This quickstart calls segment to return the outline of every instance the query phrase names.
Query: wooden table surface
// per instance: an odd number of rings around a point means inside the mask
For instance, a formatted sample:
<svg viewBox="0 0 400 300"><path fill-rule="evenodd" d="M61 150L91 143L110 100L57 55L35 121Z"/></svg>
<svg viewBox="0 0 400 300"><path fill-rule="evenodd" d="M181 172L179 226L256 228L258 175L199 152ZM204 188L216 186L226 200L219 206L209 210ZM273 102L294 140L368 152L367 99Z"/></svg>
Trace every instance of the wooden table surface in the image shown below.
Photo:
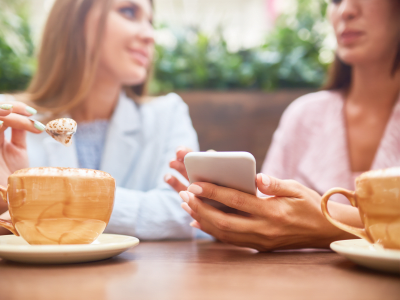
<svg viewBox="0 0 400 300"><path fill-rule="evenodd" d="M19 299L39 300L86 299L169 299L173 300L206 299L230 300L241 299L249 300L260 299L333 299L337 300L354 299L358 300L381 299L387 300L400 299L400 276L386 274L373 271L360 267L332 252L290 252L260 253L250 250L208 241L182 241L178 242L143 242L139 246L111 259L91 263L64 265L33 265L21 264L0 260L0 300Z"/></svg>

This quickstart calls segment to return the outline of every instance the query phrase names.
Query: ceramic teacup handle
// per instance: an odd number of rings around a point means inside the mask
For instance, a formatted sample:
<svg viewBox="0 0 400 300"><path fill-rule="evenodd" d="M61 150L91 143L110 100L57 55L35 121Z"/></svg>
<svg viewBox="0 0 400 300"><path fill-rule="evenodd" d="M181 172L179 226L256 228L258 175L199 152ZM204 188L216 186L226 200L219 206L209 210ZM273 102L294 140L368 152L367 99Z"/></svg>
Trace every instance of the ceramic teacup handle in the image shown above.
<svg viewBox="0 0 400 300"><path fill-rule="evenodd" d="M5 228L13 233L14 235L19 236L18 232L17 231L12 222L6 220L0 219L0 226ZM6 203L7 203L7 189L1 186L0 187L0 192L1 196Z"/></svg>
<svg viewBox="0 0 400 300"><path fill-rule="evenodd" d="M340 229L364 239L371 243L374 243L366 233L364 229L357 228L342 223L332 218L327 208L327 203L330 197L334 194L341 194L347 197L353 207L357 207L357 203L355 195L355 192L340 188L333 188L328 191L323 195L321 203L321 208L324 215L329 222Z"/></svg>

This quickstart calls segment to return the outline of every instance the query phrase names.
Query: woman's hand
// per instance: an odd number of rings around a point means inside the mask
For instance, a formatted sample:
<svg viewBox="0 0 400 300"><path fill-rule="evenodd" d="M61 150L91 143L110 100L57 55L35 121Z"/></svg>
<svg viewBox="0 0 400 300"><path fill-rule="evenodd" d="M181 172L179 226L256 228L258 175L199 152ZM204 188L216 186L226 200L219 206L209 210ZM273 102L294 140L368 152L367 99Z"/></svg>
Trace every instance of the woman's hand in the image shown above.
<svg viewBox="0 0 400 300"><path fill-rule="evenodd" d="M170 168L177 170L183 176L189 181L188 177L184 163L184 158L188 153L192 152L192 150L188 148L184 147L179 147L176 152L176 158L170 161ZM187 186L179 181L176 177L170 174L166 174L164 178L165 182L166 182L179 193L179 192L187 190Z"/></svg>
<svg viewBox="0 0 400 300"><path fill-rule="evenodd" d="M207 183L198 183L190 185L187 192L180 192L180 196L186 202L181 205L195 220L190 225L198 228L212 235L221 241L239 246L249 247L262 251L268 251L280 249L311 248L328 248L331 242L340 239L354 238L355 237L338 229L329 223L322 214L320 206L320 196L314 191L293 180L279 180L263 174L257 174L257 185L259 190L266 195L273 195L272 197L264 198ZM362 226L359 218L357 209L336 203L331 203L330 212L343 221L358 226ZM198 197L212 199L231 207L250 214L245 216L233 214L227 214L201 201Z"/></svg>
<svg viewBox="0 0 400 300"><path fill-rule="evenodd" d="M29 163L26 148L26 130L35 133L41 133L45 128L45 126L39 122L28 119L27 116L31 116L25 104L16 101L9 103L2 103L0 106L0 155L0 185L6 185L8 176L15 172L17 170L28 167ZM4 131L9 127L12 127L11 139L9 141L5 139Z"/></svg>
<svg viewBox="0 0 400 300"><path fill-rule="evenodd" d="M0 103L0 185L7 186L7 181L8 177L17 170L27 168L29 164L26 146L26 130L35 133L42 133L46 127L38 121L33 121L26 117L33 115L32 114L33 110L25 104L15 101L7 103ZM8 127L12 127L11 139L6 141L4 132ZM1 199L0 204L0 213L4 212L7 208L6 204Z"/></svg>
<svg viewBox="0 0 400 300"><path fill-rule="evenodd" d="M8 211L4 212L6 213L0 214L0 219L8 221L11 221L11 219L10 215ZM11 233L11 232L3 227L0 227L0 235L12 234ZM1 198L0 201L2 201Z"/></svg>

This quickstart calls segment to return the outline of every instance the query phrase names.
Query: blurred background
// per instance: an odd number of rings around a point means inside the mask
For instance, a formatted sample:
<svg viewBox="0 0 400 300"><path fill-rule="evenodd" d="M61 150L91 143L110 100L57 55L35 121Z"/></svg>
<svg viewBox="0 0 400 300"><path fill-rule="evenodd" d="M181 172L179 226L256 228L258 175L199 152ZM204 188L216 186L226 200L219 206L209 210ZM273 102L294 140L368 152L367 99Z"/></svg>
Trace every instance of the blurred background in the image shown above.
<svg viewBox="0 0 400 300"><path fill-rule="evenodd" d="M323 83L328 66L334 59L335 39L325 15L328 0L155 0L156 54L152 79L149 88L149 94L156 95L177 91L189 106L193 123L199 135L201 150L214 149L220 151L249 151L256 157L259 170L283 110L297 97L320 88ZM24 90L35 70L35 51L38 46L44 22L54 0L0 0L0 93Z"/></svg>

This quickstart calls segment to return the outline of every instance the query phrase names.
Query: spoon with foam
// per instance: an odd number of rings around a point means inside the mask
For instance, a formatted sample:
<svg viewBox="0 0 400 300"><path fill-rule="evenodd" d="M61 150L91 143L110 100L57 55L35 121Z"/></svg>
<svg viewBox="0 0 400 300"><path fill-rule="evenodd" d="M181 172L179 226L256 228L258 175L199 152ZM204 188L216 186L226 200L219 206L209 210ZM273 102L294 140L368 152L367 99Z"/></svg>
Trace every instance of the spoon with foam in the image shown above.
<svg viewBox="0 0 400 300"><path fill-rule="evenodd" d="M45 129L47 133L57 141L68 147L72 144L72 137L75 133L77 129L77 124L75 120L68 118L62 118L60 119L53 120L49 122L48 122Z"/></svg>

